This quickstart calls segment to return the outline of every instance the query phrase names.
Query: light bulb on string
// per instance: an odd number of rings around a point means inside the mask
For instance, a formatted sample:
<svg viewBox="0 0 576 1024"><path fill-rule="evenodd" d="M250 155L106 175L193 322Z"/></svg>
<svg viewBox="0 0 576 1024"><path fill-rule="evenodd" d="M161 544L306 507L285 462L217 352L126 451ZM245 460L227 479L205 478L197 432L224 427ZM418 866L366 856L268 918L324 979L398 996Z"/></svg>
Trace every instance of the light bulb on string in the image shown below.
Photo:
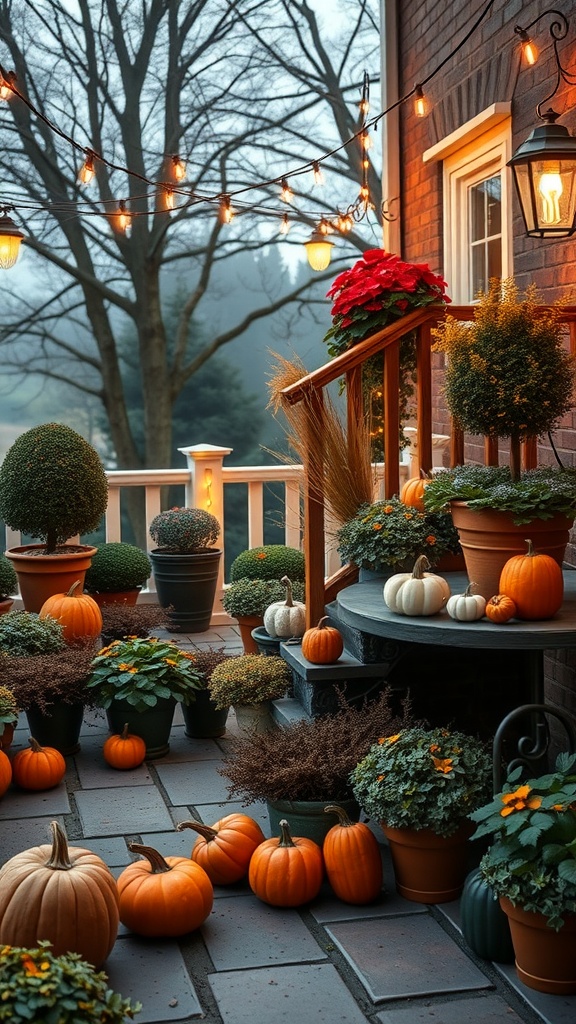
<svg viewBox="0 0 576 1024"><path fill-rule="evenodd" d="M89 184L94 177L95 172L94 163L94 153L90 150L85 150L85 160L79 172L78 177L79 181L83 184Z"/></svg>
<svg viewBox="0 0 576 1024"><path fill-rule="evenodd" d="M221 223L225 224L229 224L232 222L235 212L231 204L231 199L229 195L225 195L220 199L219 215Z"/></svg>
<svg viewBox="0 0 576 1024"><path fill-rule="evenodd" d="M324 185L324 177L319 161L314 161L312 167L312 172L314 184L319 185Z"/></svg>
<svg viewBox="0 0 576 1024"><path fill-rule="evenodd" d="M430 105L424 93L421 85L416 85L414 91L414 112L416 117L423 118L427 116L430 109Z"/></svg>
<svg viewBox="0 0 576 1024"><path fill-rule="evenodd" d="M284 177L281 181L281 188L280 197L282 201L288 203L292 202L294 195L293 191L287 179Z"/></svg>
<svg viewBox="0 0 576 1024"><path fill-rule="evenodd" d="M3 75L0 72L0 100L9 100L13 94L13 90L11 86L16 77L14 72L10 71Z"/></svg>
<svg viewBox="0 0 576 1024"><path fill-rule="evenodd" d="M179 155L172 155L171 159L172 165L172 171L175 181L181 181L185 178L186 172L186 167L184 162Z"/></svg>
<svg viewBox="0 0 576 1024"><path fill-rule="evenodd" d="M118 208L115 214L113 223L117 230L124 233L130 228L132 219L130 212L126 207L125 201L121 200L119 203Z"/></svg>
<svg viewBox="0 0 576 1024"><path fill-rule="evenodd" d="M532 66L538 61L538 50L534 43L526 31L516 25L515 32L520 36L522 54L527 64Z"/></svg>
<svg viewBox="0 0 576 1024"><path fill-rule="evenodd" d="M324 270L329 266L331 258L331 250L334 243L327 239L326 223L323 219L316 229L312 233L310 237L304 244L306 251L308 261L311 268L316 271L320 271Z"/></svg>
<svg viewBox="0 0 576 1024"><path fill-rule="evenodd" d="M360 138L362 149L366 152L371 149L373 144L368 129L364 129L361 133Z"/></svg>
<svg viewBox="0 0 576 1024"><path fill-rule="evenodd" d="M287 235L290 229L290 223L288 214L284 212L279 230L280 234Z"/></svg>
<svg viewBox="0 0 576 1024"><path fill-rule="evenodd" d="M15 264L18 258L21 243L24 237L23 233L18 229L13 221L8 215L9 208L0 208L0 269L11 269Z"/></svg>
<svg viewBox="0 0 576 1024"><path fill-rule="evenodd" d="M174 209L175 201L174 192L172 188L168 185L163 185L163 195L164 209L167 211L171 211Z"/></svg>

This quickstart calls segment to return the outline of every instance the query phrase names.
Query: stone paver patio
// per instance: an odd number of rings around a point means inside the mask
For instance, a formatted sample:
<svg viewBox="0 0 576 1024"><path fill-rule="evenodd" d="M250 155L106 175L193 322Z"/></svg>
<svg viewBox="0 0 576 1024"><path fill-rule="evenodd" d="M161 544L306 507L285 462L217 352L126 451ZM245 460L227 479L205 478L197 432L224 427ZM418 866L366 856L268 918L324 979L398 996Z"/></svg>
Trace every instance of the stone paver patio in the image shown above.
<svg viewBox="0 0 576 1024"><path fill-rule="evenodd" d="M119 937L105 966L112 988L144 1004L136 1020L143 1024L203 1020L210 1024L280 1024L336 1024L505 1024L575 1024L576 997L541 995L518 983L513 966L503 967L480 960L464 945L458 927L458 902L430 907L408 902L396 894L384 838L376 825L373 829L382 844L386 886L379 901L367 907L352 907L336 900L326 884L314 904L294 911L268 907L253 896L246 882L215 889L214 909L202 928L179 941L140 939L121 926ZM117 875L133 859L126 842L136 840L157 848L161 853L188 856L195 837L191 831L175 832L175 824L193 815L210 824L241 805L226 799L226 783L216 770L237 728L231 713L226 736L214 741L188 739L179 712L172 732L170 754L130 772L116 772L105 765L100 748L108 731L103 714L86 714L79 753L69 758L65 783L41 794L11 789L0 802L0 851L2 863L20 850L49 841L49 822L56 817L64 826L72 844L85 846L100 855ZM180 642L219 646L242 653L236 628L225 627L193 637L179 637ZM241 809L257 818L267 836L271 833L264 804ZM24 715L13 748L26 744L28 734Z"/></svg>

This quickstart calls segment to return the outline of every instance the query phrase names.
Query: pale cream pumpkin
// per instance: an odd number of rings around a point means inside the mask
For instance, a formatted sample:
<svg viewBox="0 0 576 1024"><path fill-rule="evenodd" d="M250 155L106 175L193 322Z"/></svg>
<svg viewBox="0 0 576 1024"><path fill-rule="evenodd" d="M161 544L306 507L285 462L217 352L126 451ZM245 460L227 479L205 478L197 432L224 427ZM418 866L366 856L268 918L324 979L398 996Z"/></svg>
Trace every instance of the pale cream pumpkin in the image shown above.
<svg viewBox="0 0 576 1024"><path fill-rule="evenodd" d="M305 605L293 599L291 580L284 575L280 581L286 588L287 594L285 602L276 602L270 605L264 612L264 627L270 636L285 639L293 637L302 637L306 629L306 620Z"/></svg>
<svg viewBox="0 0 576 1024"><path fill-rule="evenodd" d="M394 613L410 616L424 616L433 615L440 611L446 604L450 596L450 586L443 577L423 571L430 567L426 555L421 555L416 561L412 573L401 573L391 576L386 582L384 589L384 602Z"/></svg>

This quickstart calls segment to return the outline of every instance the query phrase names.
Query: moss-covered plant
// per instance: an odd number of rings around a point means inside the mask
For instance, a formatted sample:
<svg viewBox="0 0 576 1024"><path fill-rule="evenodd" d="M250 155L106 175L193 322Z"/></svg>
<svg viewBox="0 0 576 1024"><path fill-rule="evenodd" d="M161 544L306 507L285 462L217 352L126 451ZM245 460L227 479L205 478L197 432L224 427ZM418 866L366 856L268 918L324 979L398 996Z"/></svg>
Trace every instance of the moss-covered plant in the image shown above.
<svg viewBox="0 0 576 1024"><path fill-rule="evenodd" d="M426 511L437 512L448 507L451 500L466 501L470 508L479 510L486 508L512 513L514 522L518 524L527 523L534 519L549 519L558 514L573 518L576 512L576 471L572 469L561 469L553 467L542 467L524 472L519 479L513 479L509 467L465 465L438 472L425 489L423 498Z"/></svg>
<svg viewBox="0 0 576 1024"><path fill-rule="evenodd" d="M37 614L18 610L13 610L0 617L0 652L17 656L52 653L63 650L65 643L63 636L63 625L57 620L52 618L40 619ZM40 681L36 677L36 685Z"/></svg>
<svg viewBox="0 0 576 1024"><path fill-rule="evenodd" d="M561 303L546 312L539 311L537 290L531 286L521 295L513 279L501 281L493 278L487 292L481 294L471 324L448 316L435 332L438 348L448 355L444 392L448 408L461 428L471 433L497 438L510 438L510 465L513 478L520 477L520 440L530 436L539 436L552 429L560 418L573 404L575 363L563 345L564 328L560 321Z"/></svg>
<svg viewBox="0 0 576 1024"><path fill-rule="evenodd" d="M149 558L141 548L124 542L110 542L98 546L97 550L85 575L84 589L90 593L101 593L131 590L142 587L146 582L152 571Z"/></svg>
<svg viewBox="0 0 576 1024"><path fill-rule="evenodd" d="M423 513L394 497L387 500L361 506L354 518L345 524L338 532L338 549L344 562L350 562L362 567L375 570L385 567L397 568L407 562L414 563L419 555L425 554L430 564L434 566L445 553L458 554L461 550L458 535L449 512Z"/></svg>
<svg viewBox="0 0 576 1024"><path fill-rule="evenodd" d="M160 698L169 698L187 704L194 699L193 691L202 688L202 682L196 669L193 655L180 649L174 642L153 637L129 637L123 640L114 641L99 651L92 663L92 671L87 687L94 692L97 705L107 710L114 700L124 700L139 712L155 707Z"/></svg>
<svg viewBox="0 0 576 1024"><path fill-rule="evenodd" d="M245 616L263 616L264 612L272 603L285 600L286 594L285 586L277 580L241 578L230 584L224 592L222 600L223 607L232 617ZM294 600L303 602L305 595L305 586L303 581L292 581L292 592Z"/></svg>
<svg viewBox="0 0 576 1024"><path fill-rule="evenodd" d="M2 952L1 974L2 980L2 997L0 1001L0 1020L12 1024L29 1024L42 1021L46 1024L123 1024L128 1019L133 1019L141 1008L141 1003L134 1003L108 988L106 974L97 971L77 954L71 953L57 956L52 953L48 942L39 942L36 948L3 946Z"/></svg>
<svg viewBox="0 0 576 1024"><path fill-rule="evenodd" d="M246 654L233 657L215 667L212 673L209 686L212 699L219 710L234 705L256 705L268 700L279 699L284 696L291 679L291 674L286 662L280 656L256 655Z"/></svg>
<svg viewBox="0 0 576 1024"><path fill-rule="evenodd" d="M234 582L246 578L279 581L284 574L294 581L303 581L305 577L305 561L303 552L295 548L278 544L273 544L254 547L241 552L233 561L230 568L230 581Z"/></svg>
<svg viewBox="0 0 576 1024"><path fill-rule="evenodd" d="M330 800L345 799L351 796L350 773L378 738L411 724L410 703L405 702L399 713L393 710L391 689L387 688L376 699L357 708L348 705L340 695L340 708L336 712L320 717L296 722L280 729L235 740L231 755L226 759L219 773L230 780L229 791L231 796L240 798L246 803L264 800Z"/></svg>
<svg viewBox="0 0 576 1024"><path fill-rule="evenodd" d="M18 592L18 581L16 573L10 560L2 553L0 553L0 602L7 599Z"/></svg>
<svg viewBox="0 0 576 1024"><path fill-rule="evenodd" d="M103 622L102 631L102 638L105 643L131 636L147 637L158 628L169 629L169 622L166 610L156 604L141 604L135 605L120 604L116 605L104 605L101 609Z"/></svg>
<svg viewBox="0 0 576 1024"><path fill-rule="evenodd" d="M107 506L108 494L107 479L100 459L95 449L75 431L63 424L49 423L31 429L18 438L8 451L0 469L0 517L12 528L43 542L47 553L52 553L70 537L97 529Z"/></svg>
<svg viewBox="0 0 576 1024"><path fill-rule="evenodd" d="M215 516L205 510L197 508L172 508L157 515L152 521L149 528L150 535L162 552L186 554L197 553L213 547L220 535L220 525Z"/></svg>
<svg viewBox="0 0 576 1024"><path fill-rule="evenodd" d="M87 689L87 683L91 673L91 665L98 648L94 641L88 641L71 647L67 646L54 653L19 655L2 655L0 659L0 671L4 682L12 691L20 709L24 711L37 708L42 714L50 715L54 704L62 703L96 707L95 694Z"/></svg>

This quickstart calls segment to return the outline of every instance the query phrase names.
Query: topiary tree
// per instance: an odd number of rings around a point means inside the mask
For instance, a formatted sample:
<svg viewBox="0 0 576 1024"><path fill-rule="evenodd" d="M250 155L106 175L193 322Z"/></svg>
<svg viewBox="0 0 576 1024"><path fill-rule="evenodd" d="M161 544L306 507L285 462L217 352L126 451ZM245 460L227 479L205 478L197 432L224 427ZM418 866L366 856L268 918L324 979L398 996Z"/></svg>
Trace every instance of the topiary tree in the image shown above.
<svg viewBox="0 0 576 1024"><path fill-rule="evenodd" d="M86 571L84 589L90 593L108 592L132 590L142 586L151 574L151 563L145 552L139 547L123 542L109 542L99 546L92 560L90 567Z"/></svg>
<svg viewBox="0 0 576 1024"><path fill-rule="evenodd" d="M282 576L288 576L292 581L305 579L305 561L303 552L297 549L280 544L270 544L251 548L240 553L233 562L230 569L230 581L235 582L241 579L253 579L280 580Z"/></svg>
<svg viewBox="0 0 576 1024"><path fill-rule="evenodd" d="M97 528L106 509L108 496L107 480L101 461L95 449L74 430L64 424L48 423L31 429L17 439L7 453L0 469L0 515L9 526L44 542L46 546L46 553L53 553L57 546L76 534L87 533Z"/></svg>

